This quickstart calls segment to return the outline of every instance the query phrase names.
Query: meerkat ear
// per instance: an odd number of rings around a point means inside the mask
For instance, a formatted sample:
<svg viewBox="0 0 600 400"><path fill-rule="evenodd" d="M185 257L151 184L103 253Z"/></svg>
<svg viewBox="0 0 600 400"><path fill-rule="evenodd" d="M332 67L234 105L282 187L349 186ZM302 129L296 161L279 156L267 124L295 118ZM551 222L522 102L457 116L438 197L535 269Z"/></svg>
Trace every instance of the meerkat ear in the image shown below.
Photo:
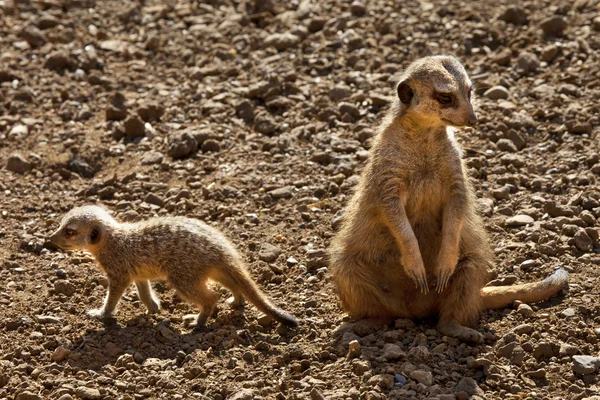
<svg viewBox="0 0 600 400"><path fill-rule="evenodd" d="M90 234L90 242L91 244L95 244L99 242L100 238L100 229L96 228L93 228Z"/></svg>
<svg viewBox="0 0 600 400"><path fill-rule="evenodd" d="M403 81L399 83L397 90L400 101L405 104L410 104L411 101L414 95L414 93L412 89L406 81Z"/></svg>

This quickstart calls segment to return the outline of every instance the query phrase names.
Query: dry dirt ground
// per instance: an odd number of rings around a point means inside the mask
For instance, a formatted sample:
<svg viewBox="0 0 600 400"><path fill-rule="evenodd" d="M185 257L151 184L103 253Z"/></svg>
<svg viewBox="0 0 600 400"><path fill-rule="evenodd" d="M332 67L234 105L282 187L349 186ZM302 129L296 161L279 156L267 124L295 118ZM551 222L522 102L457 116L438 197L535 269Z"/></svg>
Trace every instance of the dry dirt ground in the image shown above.
<svg viewBox="0 0 600 400"><path fill-rule="evenodd" d="M596 373L600 365L599 238L600 194L596 188L600 166L598 154L600 75L600 4L597 0L451 1L232 1L0 0L0 398L7 399L337 399L585 399L600 395ZM459 136L496 254L499 284L538 280L562 265L572 273L568 292L545 303L483 313L476 328L489 339L474 347L437 334L430 322L396 321L395 326L358 330L336 338L331 330L346 320L335 296L324 253L368 155L369 145L394 91L394 78L412 59L442 52L460 57L478 86L479 127L462 131ZM87 317L86 311L101 305L107 283L88 254L60 252L46 240L63 212L86 203L103 203L122 220L132 221L157 215L184 215L201 219L223 230L237 244L256 280L277 303L300 319L301 327L289 330L265 322L255 307L247 306L244 314L221 305L207 332L194 332L184 326L183 315L196 311L163 283L154 284L165 308L157 315L148 317L133 288L125 294L115 322L106 326Z"/></svg>

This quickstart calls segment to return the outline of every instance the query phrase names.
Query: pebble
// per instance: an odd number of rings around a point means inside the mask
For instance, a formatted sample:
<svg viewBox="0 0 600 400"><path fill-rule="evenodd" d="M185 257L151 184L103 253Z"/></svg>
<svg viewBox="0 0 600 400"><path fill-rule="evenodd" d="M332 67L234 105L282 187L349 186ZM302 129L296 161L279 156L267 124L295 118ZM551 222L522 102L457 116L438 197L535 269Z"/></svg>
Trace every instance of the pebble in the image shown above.
<svg viewBox="0 0 600 400"><path fill-rule="evenodd" d="M18 394L15 398L15 400L41 400L41 398L39 395L27 390Z"/></svg>
<svg viewBox="0 0 600 400"><path fill-rule="evenodd" d="M356 358L360 357L361 353L361 346L360 344L357 340L353 340L348 343L348 349L347 358L349 359Z"/></svg>
<svg viewBox="0 0 600 400"><path fill-rule="evenodd" d="M560 48L555 44L549 44L543 48L541 53L540 56L541 61L547 62L548 63L552 61L558 54L560 50Z"/></svg>
<svg viewBox="0 0 600 400"><path fill-rule="evenodd" d="M403 351L402 351L401 347L395 344L391 343L384 344L382 357L389 361L394 360L401 358L405 358L407 354Z"/></svg>
<svg viewBox="0 0 600 400"><path fill-rule="evenodd" d="M509 227L520 227L528 225L534 223L534 220L531 216L519 214L508 218L505 221L506 226Z"/></svg>
<svg viewBox="0 0 600 400"><path fill-rule="evenodd" d="M294 190L294 186L287 186L279 188L270 191L269 193L273 198L278 199L290 198L293 196Z"/></svg>
<svg viewBox="0 0 600 400"><path fill-rule="evenodd" d="M430 354L429 349L425 346L418 346L411 348L408 352L408 357L411 361L422 362L426 361L430 358Z"/></svg>
<svg viewBox="0 0 600 400"><path fill-rule="evenodd" d="M495 86L491 88L484 92L483 96L492 100L507 99L509 96L509 91L503 86Z"/></svg>
<svg viewBox="0 0 600 400"><path fill-rule="evenodd" d="M36 319L38 323L43 324L58 324L62 322L62 319L58 317L45 315L36 315Z"/></svg>
<svg viewBox="0 0 600 400"><path fill-rule="evenodd" d="M422 370L415 370L410 373L410 378L429 387L433 384L433 376L431 372Z"/></svg>
<svg viewBox="0 0 600 400"><path fill-rule="evenodd" d="M575 316L575 310L571 308L567 308L559 313L560 316L564 318L571 318Z"/></svg>
<svg viewBox="0 0 600 400"><path fill-rule="evenodd" d="M81 386L76 389L76 393L79 397L83 399L94 400L98 400L102 398L102 396L98 389Z"/></svg>
<svg viewBox="0 0 600 400"><path fill-rule="evenodd" d="M71 352L71 351L63 346L60 346L56 348L51 356L51 360L57 362L63 361L66 357L68 357Z"/></svg>
<svg viewBox="0 0 600 400"><path fill-rule="evenodd" d="M109 97L107 107L105 111L106 121L119 121L124 120L127 116L127 110L125 104L125 98L123 94L119 92L115 92Z"/></svg>
<svg viewBox="0 0 600 400"><path fill-rule="evenodd" d="M551 344L544 341L541 341L534 347L533 352L533 356L537 359L545 358L549 358L553 356L554 354Z"/></svg>
<svg viewBox="0 0 600 400"><path fill-rule="evenodd" d="M519 267L520 267L521 270L526 271L532 270L532 269L536 267L536 260L535 260L529 259L531 260L526 260L521 263Z"/></svg>
<svg viewBox="0 0 600 400"><path fill-rule="evenodd" d="M155 205L159 207L164 207L165 203L165 201L161 198L153 193L148 193L144 199L144 203L145 202L149 204Z"/></svg>
<svg viewBox="0 0 600 400"><path fill-rule="evenodd" d="M263 42L265 46L274 46L277 50L281 51L286 49L297 45L301 41L300 37L291 33L275 33L266 37Z"/></svg>
<svg viewBox="0 0 600 400"><path fill-rule="evenodd" d="M56 294L62 294L66 296L72 296L76 291L76 287L69 280L63 279L59 279L54 282L54 290Z"/></svg>
<svg viewBox="0 0 600 400"><path fill-rule="evenodd" d="M382 374L378 375L375 375L370 378L369 377L368 383L369 385L374 386L378 386L382 388L383 389L390 389L393 387L394 383L394 377L390 375L386 374Z"/></svg>
<svg viewBox="0 0 600 400"><path fill-rule="evenodd" d="M32 169L32 164L28 161L21 155L16 153L13 153L8 157L6 167L8 170L19 174L24 174Z"/></svg>
<svg viewBox="0 0 600 400"><path fill-rule="evenodd" d="M497 148L502 151L513 153L517 152L518 150L514 143L514 142L509 139L505 138L501 138L496 144Z"/></svg>
<svg viewBox="0 0 600 400"><path fill-rule="evenodd" d="M579 250L584 251L591 251L593 248L593 239L589 236L584 228L579 228L576 233L574 237L575 245Z"/></svg>
<svg viewBox="0 0 600 400"><path fill-rule="evenodd" d="M560 35L568 26L567 20L564 17L556 15L556 16L549 17L545 19L540 23L540 27L546 35L547 34Z"/></svg>
<svg viewBox="0 0 600 400"><path fill-rule="evenodd" d="M268 243L263 243L260 249L258 254L258 258L263 261L269 263L276 261L278 257L282 254L282 250L275 246Z"/></svg>
<svg viewBox="0 0 600 400"><path fill-rule="evenodd" d="M525 74L529 73L534 72L539 68L540 62L538 58L535 54L525 51L520 53L516 63L517 67L516 69Z"/></svg>
<svg viewBox="0 0 600 400"><path fill-rule="evenodd" d="M17 124L13 126L9 132L8 137L12 139L21 139L26 137L29 133L29 128L25 125L19 124Z"/></svg>
<svg viewBox="0 0 600 400"><path fill-rule="evenodd" d="M499 18L504 21L516 25L524 25L527 21L527 14L525 10L521 7L514 5L506 8Z"/></svg>
<svg viewBox="0 0 600 400"><path fill-rule="evenodd" d="M362 16L366 13L366 8L364 4L362 2L358 1L353 1L351 4L350 9L353 15Z"/></svg>
<svg viewBox="0 0 600 400"><path fill-rule="evenodd" d="M517 309L517 313L521 315L526 318L528 318L532 317L535 313L533 309L527 304L520 304Z"/></svg>
<svg viewBox="0 0 600 400"><path fill-rule="evenodd" d="M207 139L202 143L201 148L203 152L218 152L220 149L220 143L215 139Z"/></svg>
<svg viewBox="0 0 600 400"><path fill-rule="evenodd" d="M125 133L128 138L132 138L141 137L145 136L145 125L141 118L137 115L133 115L126 119L123 125L124 125Z"/></svg>
<svg viewBox="0 0 600 400"><path fill-rule="evenodd" d="M521 324L514 328L513 331L517 334L521 335L526 334L528 334L532 332L534 328L533 325L529 324Z"/></svg>
<svg viewBox="0 0 600 400"><path fill-rule="evenodd" d="M471 396L484 396L485 392L479 387L476 381L472 378L464 377L459 382L456 387L456 392L464 392Z"/></svg>
<svg viewBox="0 0 600 400"><path fill-rule="evenodd" d="M596 357L591 356L587 355L574 355L573 358L573 372L580 375L591 374L596 372L600 366L600 360Z"/></svg>

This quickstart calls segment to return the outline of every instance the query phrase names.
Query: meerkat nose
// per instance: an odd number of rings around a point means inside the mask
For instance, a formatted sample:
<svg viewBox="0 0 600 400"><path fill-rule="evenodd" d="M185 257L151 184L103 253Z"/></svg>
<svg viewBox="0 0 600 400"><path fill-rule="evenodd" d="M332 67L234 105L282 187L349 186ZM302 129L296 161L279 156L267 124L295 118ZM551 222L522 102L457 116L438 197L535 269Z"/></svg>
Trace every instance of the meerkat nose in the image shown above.
<svg viewBox="0 0 600 400"><path fill-rule="evenodd" d="M478 120L475 114L473 113L471 113L468 118L468 124L469 126L473 126L477 124Z"/></svg>

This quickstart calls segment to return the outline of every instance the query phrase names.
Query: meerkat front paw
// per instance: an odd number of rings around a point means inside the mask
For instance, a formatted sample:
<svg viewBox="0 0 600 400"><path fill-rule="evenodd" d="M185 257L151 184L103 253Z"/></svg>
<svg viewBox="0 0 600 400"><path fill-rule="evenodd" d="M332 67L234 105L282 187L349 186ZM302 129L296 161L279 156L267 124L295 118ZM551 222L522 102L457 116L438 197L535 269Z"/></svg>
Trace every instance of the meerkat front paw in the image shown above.
<svg viewBox="0 0 600 400"><path fill-rule="evenodd" d="M422 261L418 262L412 262L404 264L404 269L407 275L415 282L417 289L419 289L421 293L426 294L429 292L427 280L427 276L426 271L424 265Z"/></svg>
<svg viewBox="0 0 600 400"><path fill-rule="evenodd" d="M458 256L454 254L444 257L440 257L440 261L438 264L436 289L435 290L439 293L443 292L446 288L452 275L453 275L458 261Z"/></svg>
<svg viewBox="0 0 600 400"><path fill-rule="evenodd" d="M103 321L112 317L112 314L105 311L104 308L99 308L101 309L97 309L89 310L87 313L89 316L95 319Z"/></svg>
<svg viewBox="0 0 600 400"><path fill-rule="evenodd" d="M160 310L160 302L156 301L152 301L151 303L147 305L147 314L149 315L158 313Z"/></svg>

